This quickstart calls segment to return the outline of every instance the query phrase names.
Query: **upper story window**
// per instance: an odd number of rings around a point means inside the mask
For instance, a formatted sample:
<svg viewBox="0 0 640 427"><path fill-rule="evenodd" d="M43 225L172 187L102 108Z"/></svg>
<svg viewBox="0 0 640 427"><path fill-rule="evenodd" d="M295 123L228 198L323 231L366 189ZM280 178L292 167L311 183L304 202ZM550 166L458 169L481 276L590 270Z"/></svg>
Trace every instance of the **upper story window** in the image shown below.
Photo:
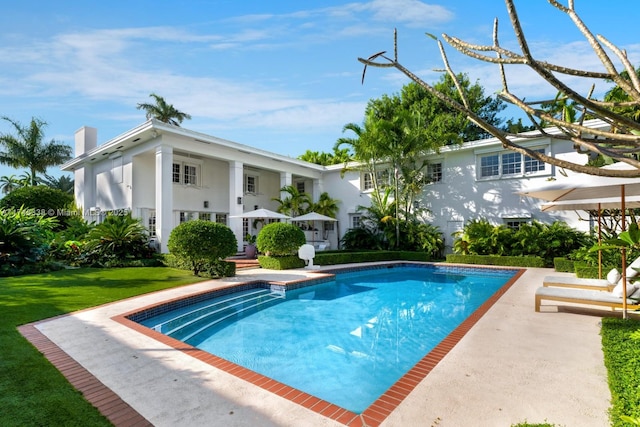
<svg viewBox="0 0 640 427"><path fill-rule="evenodd" d="M524 166L525 174L533 173L543 171L545 171L546 164L541 161L528 156L525 156L524 162ZM545 150L541 148L541 149L532 150L543 154Z"/></svg>
<svg viewBox="0 0 640 427"><path fill-rule="evenodd" d="M372 173L368 172L366 172L362 174L361 179L361 188L363 191L372 190L373 188L373 178Z"/></svg>
<svg viewBox="0 0 640 427"><path fill-rule="evenodd" d="M543 174L547 172L547 165L543 162L521 154L516 152L508 151L497 153L492 153L484 155L478 155L478 179L507 178ZM546 152L544 148L533 150L540 153Z"/></svg>
<svg viewBox="0 0 640 427"><path fill-rule="evenodd" d="M181 168L181 164L179 163L173 163L172 168L172 182L175 183L179 183L181 182L180 178L181 174L180 175Z"/></svg>
<svg viewBox="0 0 640 427"><path fill-rule="evenodd" d="M442 182L443 178L443 172L442 163L431 163L427 165L427 183L438 183Z"/></svg>
<svg viewBox="0 0 640 427"><path fill-rule="evenodd" d="M245 175L244 190L245 193L257 194L258 190L258 177L253 175Z"/></svg>
<svg viewBox="0 0 640 427"><path fill-rule="evenodd" d="M199 166L195 164L176 162L172 164L172 182L185 185L192 185L196 186L199 185Z"/></svg>
<svg viewBox="0 0 640 427"><path fill-rule="evenodd" d="M359 215L351 215L350 218L350 222L351 228L359 228L361 225L361 216Z"/></svg>

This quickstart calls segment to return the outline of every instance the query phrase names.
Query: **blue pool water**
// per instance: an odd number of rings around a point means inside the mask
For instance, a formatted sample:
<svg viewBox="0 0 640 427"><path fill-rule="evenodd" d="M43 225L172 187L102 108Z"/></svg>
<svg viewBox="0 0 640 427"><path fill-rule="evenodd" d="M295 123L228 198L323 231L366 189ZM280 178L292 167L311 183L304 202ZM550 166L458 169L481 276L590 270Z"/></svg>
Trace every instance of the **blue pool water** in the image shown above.
<svg viewBox="0 0 640 427"><path fill-rule="evenodd" d="M463 273L445 268L398 267L337 274L334 280L282 293L256 288L183 307L139 322L145 325L278 381L354 412L361 413L450 333L515 274L516 270L504 270L466 269Z"/></svg>

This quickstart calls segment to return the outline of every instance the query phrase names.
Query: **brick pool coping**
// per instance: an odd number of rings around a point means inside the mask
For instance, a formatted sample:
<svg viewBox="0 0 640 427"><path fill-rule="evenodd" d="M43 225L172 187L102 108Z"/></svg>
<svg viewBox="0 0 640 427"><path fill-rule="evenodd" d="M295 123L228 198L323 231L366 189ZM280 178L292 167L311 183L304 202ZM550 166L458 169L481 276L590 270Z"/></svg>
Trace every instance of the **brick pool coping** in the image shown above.
<svg viewBox="0 0 640 427"><path fill-rule="evenodd" d="M349 427L377 427L392 413L413 390L452 349L491 307L498 301L526 270L510 268L517 271L510 279L413 367L364 411L359 414L350 411L245 368L148 328L127 318L132 315L156 304L112 317L113 320L199 360L326 417ZM152 424L50 340L35 328L37 322L17 328L63 374L76 389L106 417L116 426L148 426ZM285 286L318 279L311 278L289 282L269 282ZM246 286L247 283L240 283L230 288ZM473 268L485 268L479 266Z"/></svg>

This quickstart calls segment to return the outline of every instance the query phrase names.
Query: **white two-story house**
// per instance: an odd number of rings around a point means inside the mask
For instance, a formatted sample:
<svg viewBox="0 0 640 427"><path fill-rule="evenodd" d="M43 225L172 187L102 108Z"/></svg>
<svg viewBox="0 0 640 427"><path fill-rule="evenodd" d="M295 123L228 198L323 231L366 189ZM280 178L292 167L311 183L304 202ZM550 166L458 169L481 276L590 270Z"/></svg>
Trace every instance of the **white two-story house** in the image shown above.
<svg viewBox="0 0 640 427"><path fill-rule="evenodd" d="M225 223L234 231L241 251L245 234L256 232L260 225L241 217L242 213L260 208L276 210L279 204L272 199L281 197L280 188L290 185L310 195L315 202L324 191L339 202L338 223L327 223L323 237L332 249L338 247L339 238L351 227L359 225L360 215L356 207L370 205L371 177L357 169L342 174L343 165L324 167L149 119L140 125L99 145L96 128L84 127L75 133L75 158L62 165L62 170L75 172L75 200L87 218L97 220L105 213L131 211L134 216L141 218L162 251L167 251L166 243L171 230L181 222L197 218ZM539 200L520 197L517 192L556 179L575 179L575 175L503 148L497 139L491 138L443 148L440 153L429 156L428 173L433 183L427 185L418 203L430 212L423 218L443 231L447 247L451 245L451 235L471 219L485 218L493 223L514 226L534 219L549 222L560 219L575 227L586 230L590 225L573 212L541 212ZM577 162L586 163L586 155L576 153L571 142L546 137L522 138L522 143L533 149ZM593 121L590 126L604 127L604 123Z"/></svg>

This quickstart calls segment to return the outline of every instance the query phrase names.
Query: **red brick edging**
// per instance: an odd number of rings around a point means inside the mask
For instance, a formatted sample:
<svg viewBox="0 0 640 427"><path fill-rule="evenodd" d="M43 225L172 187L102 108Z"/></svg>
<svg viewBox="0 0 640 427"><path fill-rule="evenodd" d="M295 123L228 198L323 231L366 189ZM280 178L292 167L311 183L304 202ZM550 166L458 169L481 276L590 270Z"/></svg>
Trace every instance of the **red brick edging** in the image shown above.
<svg viewBox="0 0 640 427"><path fill-rule="evenodd" d="M144 427L153 425L117 395L37 329L34 324L18 326L18 331L48 359L66 378L71 384L75 388L115 426L120 427Z"/></svg>

